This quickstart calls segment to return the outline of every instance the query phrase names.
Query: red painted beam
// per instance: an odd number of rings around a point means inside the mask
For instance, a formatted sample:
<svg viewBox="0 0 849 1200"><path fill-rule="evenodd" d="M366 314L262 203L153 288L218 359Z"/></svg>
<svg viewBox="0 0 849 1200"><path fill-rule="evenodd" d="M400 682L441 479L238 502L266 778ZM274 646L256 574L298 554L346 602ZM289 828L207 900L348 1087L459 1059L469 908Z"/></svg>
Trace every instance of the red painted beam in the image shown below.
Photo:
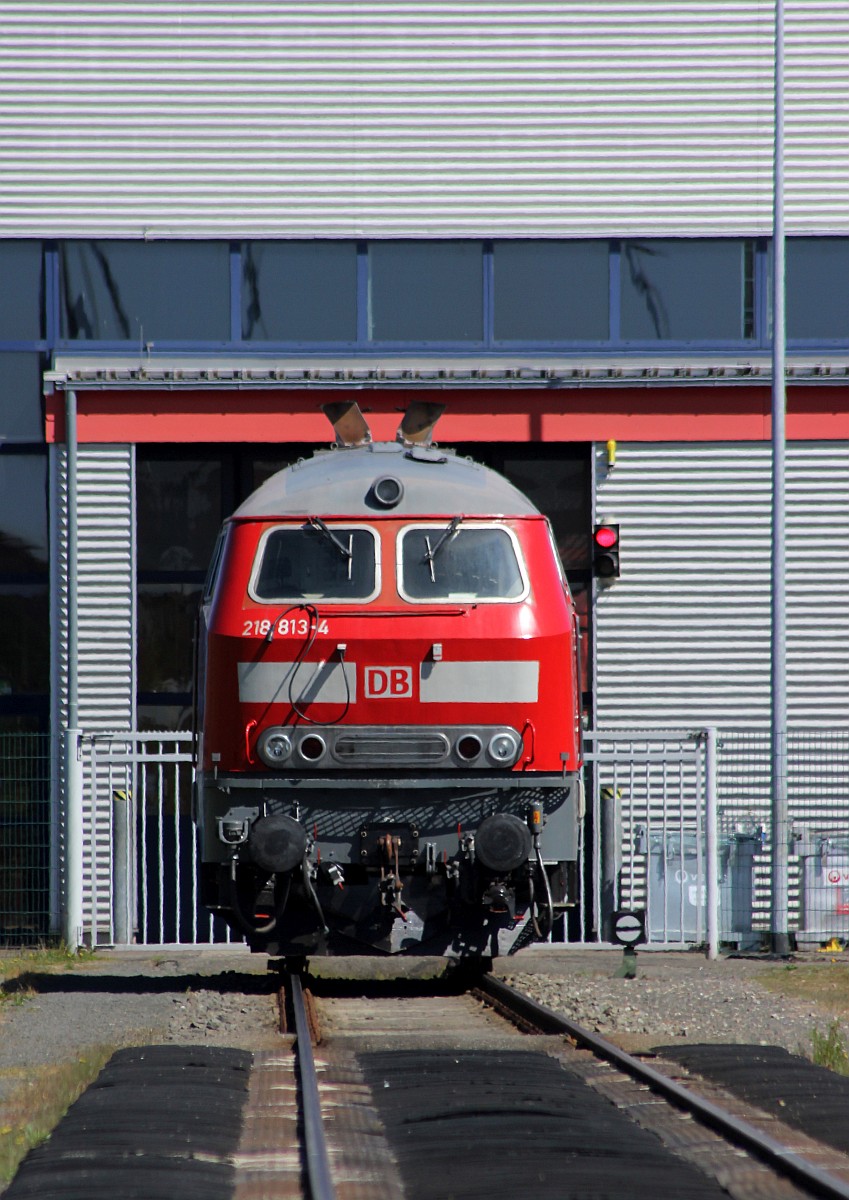
<svg viewBox="0 0 849 1200"><path fill-rule="evenodd" d="M375 440L392 440L410 398L427 399L449 404L438 426L439 440L446 444L457 442L537 442L642 441L683 442L764 441L770 437L770 391L762 386L695 385L672 388L659 386L573 389L437 389L254 390L248 389L87 391L77 388L79 442L84 443L255 443L330 442L333 434L320 405L332 400L355 399L367 415ZM789 386L787 432L791 440L849 440L849 386ZM55 393L46 397L46 436L49 443L64 441L64 394Z"/></svg>

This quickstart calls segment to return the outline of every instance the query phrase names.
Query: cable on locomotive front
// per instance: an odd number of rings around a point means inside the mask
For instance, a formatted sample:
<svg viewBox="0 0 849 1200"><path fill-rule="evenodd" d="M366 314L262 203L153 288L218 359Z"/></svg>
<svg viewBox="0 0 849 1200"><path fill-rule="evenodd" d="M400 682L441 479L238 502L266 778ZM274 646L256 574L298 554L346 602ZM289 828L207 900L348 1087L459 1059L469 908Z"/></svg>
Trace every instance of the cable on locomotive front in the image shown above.
<svg viewBox="0 0 849 1200"><path fill-rule="evenodd" d="M269 873L274 880L274 910L271 919L260 924L245 913L237 882L236 871L239 862L238 845L231 856L227 893L230 907L239 930L248 937L274 934L281 926L291 890L293 869L283 874L275 870ZM279 612L271 623L264 640L268 644L272 642L279 623L293 611L306 612L310 622L307 634L298 652L289 678L288 695L290 707L297 717L308 724L319 724L299 707L294 695L294 681L315 641L320 623L320 614L316 605L306 602L288 605ZM322 935L327 936L329 929L319 899L311 880L308 862L308 847L305 847L301 862L301 871L304 891L316 912ZM331 722L322 720L321 724L335 724L345 719L350 706L351 698L348 677L344 669L344 650L341 655L346 693L346 699L341 714ZM267 885L267 880L258 888L257 897Z"/></svg>
<svg viewBox="0 0 849 1200"><path fill-rule="evenodd" d="M292 611L304 611L308 614L309 626L306 637L297 655L289 677L288 696L290 707L297 717L308 724L337 724L343 721L349 710L351 701L350 685L344 665L344 648L340 653L346 697L342 711L335 719L318 722L301 709L294 697L294 685L296 677L315 641L320 623L320 615L316 606L310 603L304 602L288 606L276 616L265 636L265 642L270 643L273 639L274 631L278 624Z"/></svg>

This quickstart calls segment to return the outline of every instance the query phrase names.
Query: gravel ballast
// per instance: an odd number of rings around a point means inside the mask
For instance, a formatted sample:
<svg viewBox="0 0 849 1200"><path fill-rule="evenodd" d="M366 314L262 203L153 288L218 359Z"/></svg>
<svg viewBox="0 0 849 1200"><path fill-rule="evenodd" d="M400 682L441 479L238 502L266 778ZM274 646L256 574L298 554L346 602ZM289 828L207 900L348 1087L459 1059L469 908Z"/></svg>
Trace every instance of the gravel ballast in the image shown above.
<svg viewBox="0 0 849 1200"><path fill-rule="evenodd" d="M637 955L637 977L621 979L615 975L623 959L620 951L577 951L562 957L559 969L552 969L552 953L542 948L528 952L519 971L505 965L519 966L518 960L504 960L497 968L499 974L539 1002L636 1052L664 1042L727 1043L782 1046L792 1053L810 1055L812 1030L825 1034L835 1017L830 1007L784 995L778 990L766 989L764 977L797 967L799 960L785 964L762 959L726 957L710 962L700 953L643 951ZM828 964L821 957L818 964L825 970Z"/></svg>
<svg viewBox="0 0 849 1200"><path fill-rule="evenodd" d="M68 969L34 971L4 985L9 996L0 1007L0 1126L3 1102L39 1067L73 1060L90 1047L171 1044L260 1048L277 1038L276 977L267 971L267 960L244 951L204 951L195 949L168 954L145 952L99 952L93 960Z"/></svg>

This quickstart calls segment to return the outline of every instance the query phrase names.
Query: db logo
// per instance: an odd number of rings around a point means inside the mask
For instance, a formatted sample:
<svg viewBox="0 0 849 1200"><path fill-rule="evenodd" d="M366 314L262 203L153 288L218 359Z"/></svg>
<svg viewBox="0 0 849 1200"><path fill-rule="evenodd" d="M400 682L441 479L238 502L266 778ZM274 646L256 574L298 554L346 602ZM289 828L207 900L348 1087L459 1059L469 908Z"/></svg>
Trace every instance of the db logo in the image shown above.
<svg viewBox="0 0 849 1200"><path fill-rule="evenodd" d="M365 673L365 692L366 698L392 698L411 697L413 693L413 679L411 667L367 667Z"/></svg>

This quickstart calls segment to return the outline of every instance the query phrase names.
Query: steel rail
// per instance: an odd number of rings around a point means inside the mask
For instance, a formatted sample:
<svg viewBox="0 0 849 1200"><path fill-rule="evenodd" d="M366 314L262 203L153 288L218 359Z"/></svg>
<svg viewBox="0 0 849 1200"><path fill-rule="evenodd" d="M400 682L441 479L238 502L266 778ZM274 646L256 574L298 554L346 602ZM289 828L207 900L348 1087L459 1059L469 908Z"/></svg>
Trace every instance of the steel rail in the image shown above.
<svg viewBox="0 0 849 1200"><path fill-rule="evenodd" d="M834 1200L849 1200L849 1185L758 1129L647 1065L607 1040L537 1002L492 975L484 975L478 984L479 991L542 1032L567 1036L688 1112L814 1194Z"/></svg>
<svg viewBox="0 0 849 1200"><path fill-rule="evenodd" d="M320 1105L315 1062L312 1050L309 1024L300 976L294 973L287 976L287 980L294 1018L299 1071L308 1188L312 1200L336 1200L336 1193L331 1177L328 1151Z"/></svg>

